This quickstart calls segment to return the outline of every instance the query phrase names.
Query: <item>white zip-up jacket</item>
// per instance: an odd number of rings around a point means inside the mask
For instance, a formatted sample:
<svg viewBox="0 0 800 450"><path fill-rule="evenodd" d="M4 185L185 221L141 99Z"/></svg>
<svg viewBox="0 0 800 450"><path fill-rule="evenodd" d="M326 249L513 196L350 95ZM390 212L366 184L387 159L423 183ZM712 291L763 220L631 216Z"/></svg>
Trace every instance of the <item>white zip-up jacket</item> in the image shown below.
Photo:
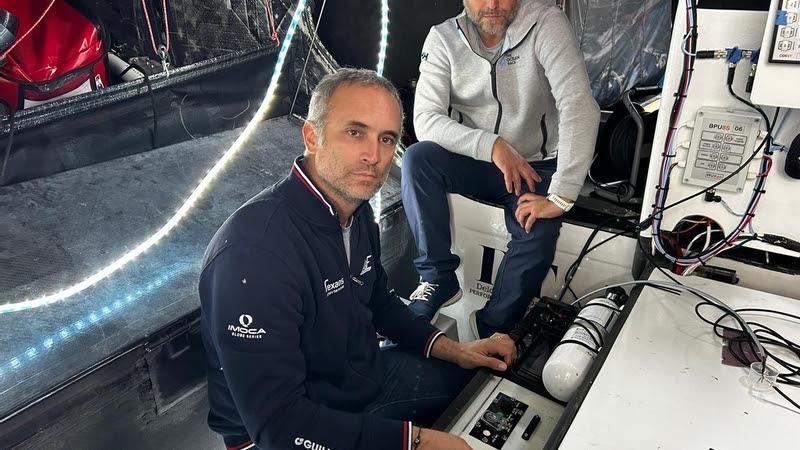
<svg viewBox="0 0 800 450"><path fill-rule="evenodd" d="M521 0L517 16L506 32L500 56L494 64L476 53L480 38L476 29L464 13L432 27L423 46L414 107L414 127L419 140L433 141L447 150L491 163L493 142L500 136L529 161L558 157L557 170L550 185L549 192L571 200L576 199L582 187L592 159L601 111L592 96L582 53L579 49L569 21L558 7L532 0Z"/></svg>

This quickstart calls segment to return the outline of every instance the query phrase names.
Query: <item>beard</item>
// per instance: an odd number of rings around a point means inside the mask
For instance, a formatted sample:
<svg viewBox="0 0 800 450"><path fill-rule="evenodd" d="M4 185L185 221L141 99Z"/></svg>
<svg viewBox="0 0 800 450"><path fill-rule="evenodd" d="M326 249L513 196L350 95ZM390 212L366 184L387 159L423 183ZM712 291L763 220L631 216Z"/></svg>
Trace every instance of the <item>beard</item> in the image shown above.
<svg viewBox="0 0 800 450"><path fill-rule="evenodd" d="M510 10L494 9L487 8L476 11L471 10L467 5L466 0L464 0L464 7L468 18L481 32L490 36L503 35L515 18L519 7L519 2L516 2ZM486 16L500 16L501 20L492 20Z"/></svg>
<svg viewBox="0 0 800 450"><path fill-rule="evenodd" d="M339 197L351 204L355 205L359 205L363 202L371 199L380 188L385 181L386 177L376 179L375 183L362 182L356 185L352 183L348 184L345 177L329 177L320 173L321 178L334 190Z"/></svg>
<svg viewBox="0 0 800 450"><path fill-rule="evenodd" d="M356 168L348 168L341 164L339 160L326 154L322 159L317 156L317 172L322 181L326 184L342 199L353 205L359 205L364 201L369 200L380 188L385 182L389 172L388 167L385 173L380 173L380 169L376 167L363 166ZM357 172L370 172L377 177L373 180L355 180L350 176Z"/></svg>

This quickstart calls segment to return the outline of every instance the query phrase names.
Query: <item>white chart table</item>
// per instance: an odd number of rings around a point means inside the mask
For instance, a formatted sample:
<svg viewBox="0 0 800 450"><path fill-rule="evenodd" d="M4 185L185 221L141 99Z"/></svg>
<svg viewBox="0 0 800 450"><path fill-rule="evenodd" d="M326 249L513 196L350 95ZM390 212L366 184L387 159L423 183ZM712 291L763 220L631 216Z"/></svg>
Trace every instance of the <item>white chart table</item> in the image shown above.
<svg viewBox="0 0 800 450"><path fill-rule="evenodd" d="M679 296L648 287L642 291L598 375L579 408L560 445L561 450L617 449L800 449L800 413L774 391L754 392L750 387L747 368L726 366L721 363L722 340L714 334L711 326L703 322L695 315L694 307L700 299L685 292ZM733 308L754 307L773 309L800 315L800 301L704 279L679 277L682 283L698 288L724 301ZM800 341L800 323L769 316L748 314L744 320L754 320L774 329L795 342ZM793 399L800 399L800 388L786 386L781 389ZM719 317L712 308L706 308L707 317ZM657 271L650 279L665 280Z"/></svg>

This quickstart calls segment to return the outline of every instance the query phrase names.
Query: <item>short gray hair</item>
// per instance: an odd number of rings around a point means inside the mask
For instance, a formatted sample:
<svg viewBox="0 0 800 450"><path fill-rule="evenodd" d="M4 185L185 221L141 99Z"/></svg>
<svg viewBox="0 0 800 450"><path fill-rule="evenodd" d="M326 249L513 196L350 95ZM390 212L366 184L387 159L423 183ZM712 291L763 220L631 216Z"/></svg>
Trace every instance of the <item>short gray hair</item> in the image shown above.
<svg viewBox="0 0 800 450"><path fill-rule="evenodd" d="M343 85L353 84L363 86L375 86L383 89L391 95L397 103L401 113L401 135L404 118L403 106L398 91L391 82L371 69L342 68L335 72L324 76L314 89L312 93L306 120L312 124L317 131L318 142L322 143L323 136L330 107L330 100L337 88Z"/></svg>

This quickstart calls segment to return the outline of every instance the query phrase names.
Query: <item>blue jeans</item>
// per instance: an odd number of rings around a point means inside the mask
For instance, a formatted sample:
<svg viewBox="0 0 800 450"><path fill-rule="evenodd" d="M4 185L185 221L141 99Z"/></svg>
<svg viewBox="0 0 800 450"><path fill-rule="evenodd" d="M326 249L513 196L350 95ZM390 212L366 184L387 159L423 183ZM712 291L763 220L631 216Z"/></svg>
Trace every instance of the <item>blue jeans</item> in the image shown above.
<svg viewBox="0 0 800 450"><path fill-rule="evenodd" d="M522 317L532 299L540 295L541 286L554 258L556 244L562 219L538 219L529 234L517 223L514 214L518 197L507 192L502 172L493 164L451 152L434 143L425 141L414 144L407 149L403 159L401 184L403 205L420 254L414 262L422 280L434 283L451 283L456 281L455 271L461 262L451 251L450 213L446 193L453 193L465 195L484 201L500 205L504 208L506 226L512 237L498 270L490 300L476 315L480 329L489 334L494 331L509 332ZM556 164L555 160L530 163L543 180L535 185L535 192L540 195L546 195Z"/></svg>
<svg viewBox="0 0 800 450"><path fill-rule="evenodd" d="M383 385L379 396L365 408L365 412L392 419L407 420L424 427L430 427L469 381L475 373L473 370L465 370L455 364L434 358L426 359L421 356L405 352L395 347L381 350L380 359L383 370Z"/></svg>

